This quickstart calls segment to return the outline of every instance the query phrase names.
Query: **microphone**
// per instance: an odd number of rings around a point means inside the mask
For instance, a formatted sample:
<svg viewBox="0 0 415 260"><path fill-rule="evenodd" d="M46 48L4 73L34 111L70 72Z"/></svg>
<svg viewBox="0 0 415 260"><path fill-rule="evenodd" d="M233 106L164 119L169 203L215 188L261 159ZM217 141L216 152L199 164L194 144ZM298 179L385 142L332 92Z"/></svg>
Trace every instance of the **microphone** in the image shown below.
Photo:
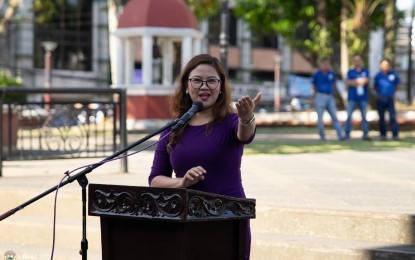
<svg viewBox="0 0 415 260"><path fill-rule="evenodd" d="M193 102L192 106L177 122L172 128L172 132L176 130L180 127L187 123L197 112L203 111L204 107L202 102L200 101L197 101Z"/></svg>

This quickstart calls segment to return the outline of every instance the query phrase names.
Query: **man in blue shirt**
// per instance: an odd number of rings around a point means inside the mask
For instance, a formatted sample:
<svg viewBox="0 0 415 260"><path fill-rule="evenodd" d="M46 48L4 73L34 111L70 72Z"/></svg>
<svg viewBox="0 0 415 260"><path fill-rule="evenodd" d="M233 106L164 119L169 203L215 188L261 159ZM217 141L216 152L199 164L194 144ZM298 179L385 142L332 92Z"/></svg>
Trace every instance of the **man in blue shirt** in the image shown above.
<svg viewBox="0 0 415 260"><path fill-rule="evenodd" d="M325 140L324 124L323 117L325 110L327 110L332 119L333 125L336 131L339 140L343 140L342 128L337 118L337 111L334 98L333 93L335 86L335 76L334 72L330 68L330 60L325 57L320 59L319 65L319 69L313 74L312 78L312 82L313 90L315 94L315 106L318 117L318 123L317 121L319 135L321 140Z"/></svg>
<svg viewBox="0 0 415 260"><path fill-rule="evenodd" d="M352 115L355 109L358 107L361 113L362 122L363 140L369 141L371 140L368 135L369 125L366 117L368 102L368 93L369 73L367 69L362 67L362 60L361 55L357 54L353 56L353 60L354 68L349 70L347 73L348 99L347 108L347 118L345 126L345 138L349 140L352 126Z"/></svg>
<svg viewBox="0 0 415 260"><path fill-rule="evenodd" d="M398 135L399 129L398 125L396 121L396 114L394 102L394 96L396 91L399 87L400 79L396 71L391 70L391 64L389 60L383 59L380 63L380 71L376 75L374 79L374 87L376 91L376 104L379 116L379 122L380 140L387 140L386 132L385 111L388 110L393 140L400 140Z"/></svg>

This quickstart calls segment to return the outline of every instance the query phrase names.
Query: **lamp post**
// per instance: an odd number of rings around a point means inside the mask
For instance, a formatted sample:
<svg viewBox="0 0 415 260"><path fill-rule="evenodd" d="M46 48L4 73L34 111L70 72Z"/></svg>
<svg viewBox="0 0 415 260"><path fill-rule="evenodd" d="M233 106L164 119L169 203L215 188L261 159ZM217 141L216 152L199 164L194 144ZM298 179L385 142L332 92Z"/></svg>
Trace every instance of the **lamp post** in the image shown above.
<svg viewBox="0 0 415 260"><path fill-rule="evenodd" d="M274 112L279 112L280 110L280 80L280 75L281 63L282 59L280 55L276 55L273 59L274 59Z"/></svg>
<svg viewBox="0 0 415 260"><path fill-rule="evenodd" d="M44 75L44 87L46 88L50 88L51 86L51 60L52 52L56 49L57 45L57 43L52 41L45 41L43 42L42 43L42 47L43 47L45 51L44 60L44 66L45 70Z"/></svg>
<svg viewBox="0 0 415 260"><path fill-rule="evenodd" d="M43 41L42 43L42 47L43 47L45 51L44 60L44 87L46 88L50 88L51 86L51 66L52 61L51 56L52 58L52 52L56 49L57 45L57 43L52 41ZM43 98L45 103L50 103L51 101L51 96L48 92L46 95L45 93Z"/></svg>
<svg viewBox="0 0 415 260"><path fill-rule="evenodd" d="M221 23L220 42L219 41L220 49L220 59L223 66L226 74L227 74L228 70L227 53L228 55L228 19L229 11L228 0L222 0L221 13Z"/></svg>

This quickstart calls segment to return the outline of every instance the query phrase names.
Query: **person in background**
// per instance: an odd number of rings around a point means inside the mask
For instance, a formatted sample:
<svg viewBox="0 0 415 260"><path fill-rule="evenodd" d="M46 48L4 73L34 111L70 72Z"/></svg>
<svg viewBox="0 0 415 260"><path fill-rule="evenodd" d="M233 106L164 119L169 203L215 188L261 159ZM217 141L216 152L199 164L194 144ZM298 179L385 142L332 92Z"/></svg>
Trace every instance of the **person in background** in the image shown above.
<svg viewBox="0 0 415 260"><path fill-rule="evenodd" d="M327 110L332 119L332 122L337 134L339 140L343 140L342 128L338 120L337 115L337 111L334 98L333 93L335 86L336 79L335 78L335 74L330 68L330 60L326 57L322 57L319 62L319 69L313 74L312 79L312 86L315 96L315 106L318 117L318 121L317 123L320 140L326 140L325 135L325 128L323 118L324 112Z"/></svg>
<svg viewBox="0 0 415 260"><path fill-rule="evenodd" d="M223 68L219 60L205 53L194 57L188 62L181 74L178 85L171 99L170 105L173 117L180 118L191 107L193 102L198 101L203 102L204 110L194 115L187 123L174 132L167 130L161 134L159 143L156 148L150 175L148 180L151 187L178 188L186 188L240 198L245 198L241 175L241 161L245 145L253 141L256 130L254 109L262 96L259 92L253 100L248 96L241 97L236 103L236 114L231 104L231 89ZM249 259L250 244L249 221L248 223L247 255L245 259Z"/></svg>
<svg viewBox="0 0 415 260"><path fill-rule="evenodd" d="M380 63L380 71L376 75L374 79L374 88L376 92L376 103L377 109L379 116L379 124L380 140L387 140L387 129L385 119L385 114L386 110L388 111L392 135L393 140L399 140L399 127L396 120L396 113L395 109L394 98L396 91L399 87L400 79L396 71L391 69L391 63L388 59L383 59Z"/></svg>
<svg viewBox="0 0 415 260"><path fill-rule="evenodd" d="M355 109L358 107L361 113L362 123L362 128L363 134L362 139L366 141L370 141L371 139L368 135L369 128L369 124L366 118L367 109L368 103L369 71L365 68L362 67L362 58L359 54L355 54L352 59L355 68L349 70L347 73L347 84L348 88L347 109L347 118L345 126L345 139L349 139L352 126L352 115Z"/></svg>

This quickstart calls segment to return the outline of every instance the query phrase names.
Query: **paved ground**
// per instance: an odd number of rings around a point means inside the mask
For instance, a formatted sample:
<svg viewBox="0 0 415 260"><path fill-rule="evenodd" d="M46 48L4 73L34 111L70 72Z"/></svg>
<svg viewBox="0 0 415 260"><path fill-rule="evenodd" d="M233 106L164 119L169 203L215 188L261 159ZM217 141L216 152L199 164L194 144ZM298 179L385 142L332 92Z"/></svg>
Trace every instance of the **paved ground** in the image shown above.
<svg viewBox="0 0 415 260"><path fill-rule="evenodd" d="M309 210L321 210L328 212L371 213L376 220L385 216L405 214L415 215L415 179L413 175L415 167L415 150L401 149L396 151L368 152L344 151L330 153L283 155L245 155L242 164L243 180L247 196L257 200L257 210L260 214L254 224L254 254L252 259L274 259L275 251L263 253L269 247L264 246L262 226L267 227L279 219L275 220L269 219L265 213L269 210L299 209L300 215ZM28 199L58 184L64 172L85 165L98 162L98 159L43 160L31 161L5 161L3 167L3 176L0 180L0 188L3 193L13 195L24 192L24 196L11 196L0 204L0 215L24 202L22 198ZM104 165L87 175L90 183L98 183L146 186L153 156L153 151L145 151L129 158L129 174L119 173L120 162L111 162ZM24 209L7 219L2 227L13 227L8 231L17 236L22 233L21 244L34 243L36 239L29 236L32 232L39 236L39 231L36 227L39 221L32 225L29 233L26 228L19 230L21 223L34 215L40 215L39 210L50 219L52 215L53 205L51 195ZM59 194L58 206L74 212L67 214L73 216L76 228L80 229L80 204L68 201L68 197L81 200L81 190L77 182L62 187ZM279 131L276 133L261 133L256 138L264 140L277 139L303 142L316 142L317 134L312 131ZM57 251L61 259L79 259L76 255L79 244L80 231L71 226L67 233L73 236L73 249L66 249L61 245ZM48 259L50 237L40 250L28 246L4 245L0 243L0 254L5 250L11 249L41 255ZM90 237L90 249L89 256L93 259L100 259L99 233L95 232ZM88 231L99 229L98 221L88 217ZM60 229L58 243L70 243L62 238L62 231ZM65 213L58 213L58 221L69 221L62 217ZM132 134L128 141L134 141L141 136ZM329 139L335 139L335 134L329 130ZM289 210L289 216L299 217L293 211ZM70 251L67 258L61 258L66 251ZM354 138L358 138L360 133L356 132ZM149 142L154 142L158 138L154 138ZM281 252L281 248L277 247L277 251ZM293 243L291 237L288 243ZM47 234L51 230L44 230ZM303 248L310 248L308 244ZM16 227L12 226L16 221Z"/></svg>
<svg viewBox="0 0 415 260"><path fill-rule="evenodd" d="M402 149L397 151L367 152L345 151L329 153L286 155L254 155L244 156L242 167L244 184L247 196L257 199L257 207L285 207L306 208L403 213L415 214L415 180L413 176L415 165L415 150ZM67 160L27 161L5 161L3 167L3 176L0 180L0 188L4 189L23 188L39 193L57 184L66 170L71 170L84 165L96 162L100 159L71 159ZM147 177L150 170L153 155L153 151L145 151L129 158L129 174L119 173L120 162L111 162L98 168L91 173L87 175L90 183L108 183L126 185L147 185ZM286 133L280 135L294 140L305 141L315 140L315 133ZM63 188L67 192L79 192L79 184L72 183ZM277 138L282 138L277 135L259 135L258 139ZM0 204L0 211L6 211Z"/></svg>

